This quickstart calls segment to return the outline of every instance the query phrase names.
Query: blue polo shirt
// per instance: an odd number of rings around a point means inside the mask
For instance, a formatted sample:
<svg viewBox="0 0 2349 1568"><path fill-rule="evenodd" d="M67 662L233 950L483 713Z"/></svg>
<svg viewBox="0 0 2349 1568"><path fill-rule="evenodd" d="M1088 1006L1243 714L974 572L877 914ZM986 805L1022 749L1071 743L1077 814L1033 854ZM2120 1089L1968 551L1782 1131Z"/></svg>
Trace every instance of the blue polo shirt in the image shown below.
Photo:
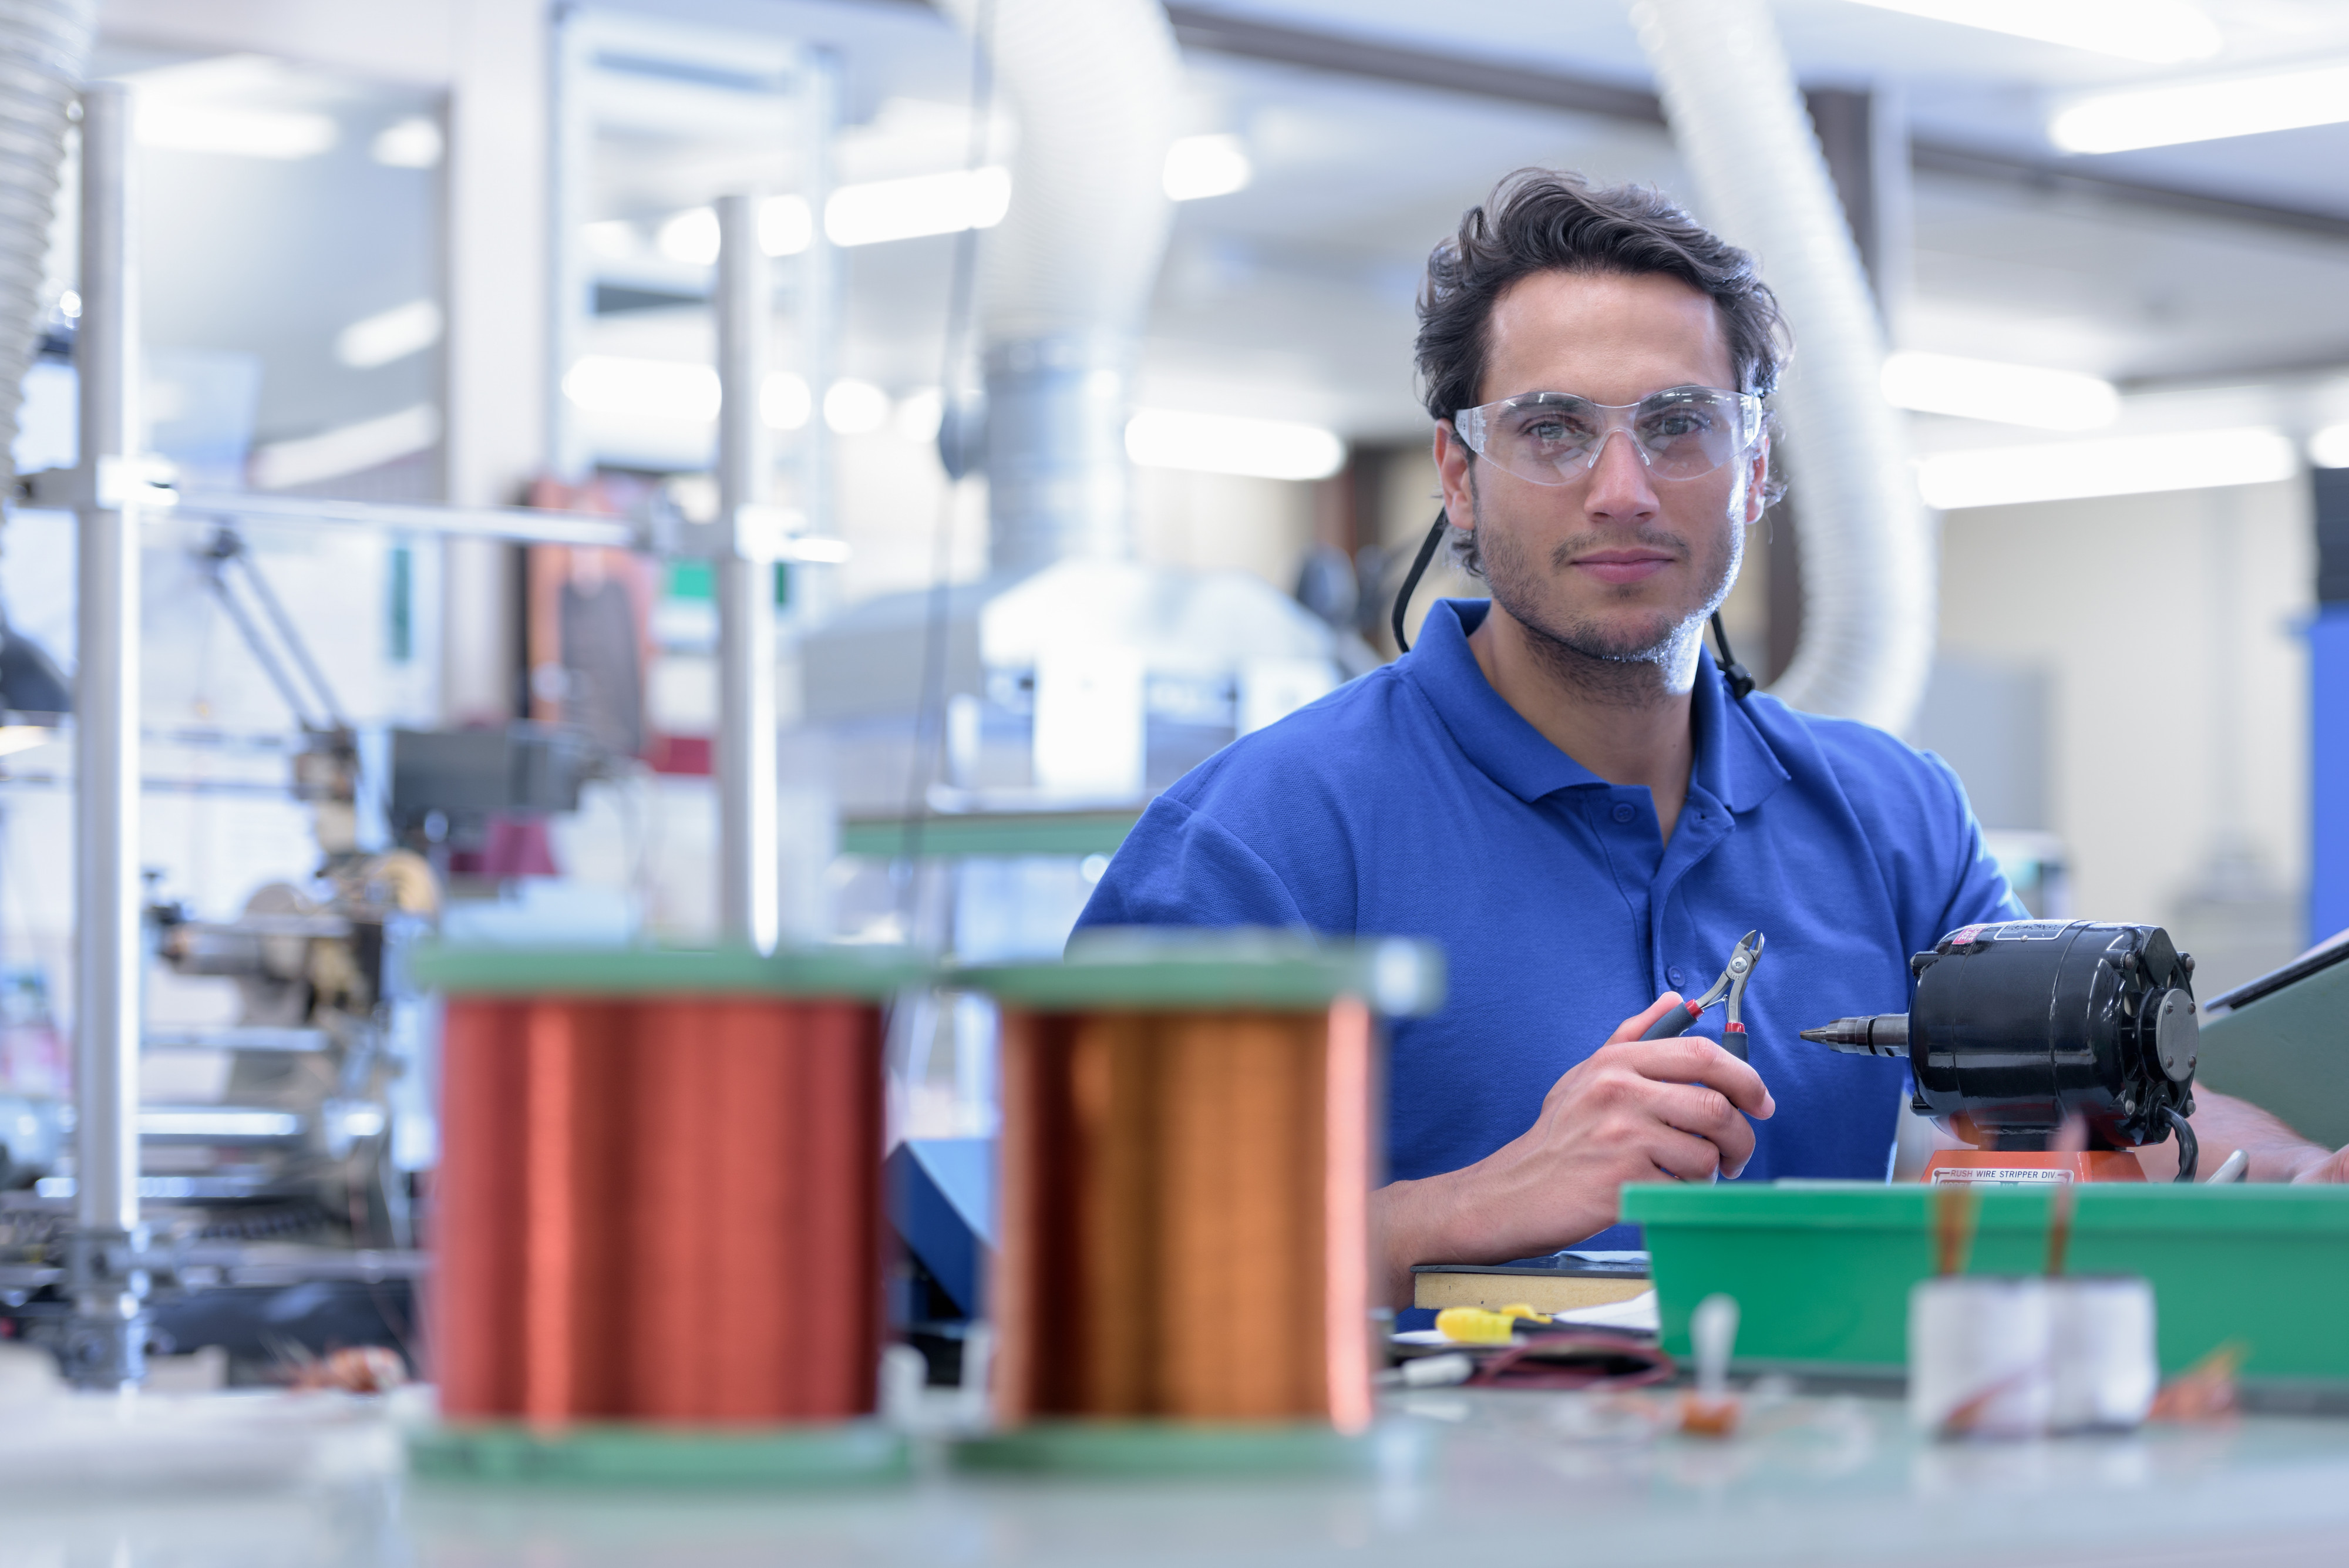
<svg viewBox="0 0 2349 1568"><path fill-rule="evenodd" d="M1412 653L1216 753L1154 802L1109 866L1078 926L1300 927L1340 936L1403 935L1437 942L1449 958L1448 1000L1437 1013L1394 1023L1388 1091L1391 1177L1415 1179L1470 1165L1530 1127L1551 1085L1667 988L1692 995L1713 983L1743 933L1759 928L1768 941L1743 1002L1752 1060L1777 1102L1742 1179L1885 1177L1908 1069L1899 1062L1834 1054L1796 1033L1847 1014L1904 1011L1911 995L1907 959L1961 924L2023 917L1950 767L1871 726L1799 712L1762 693L1736 702L1707 653L1693 692L1693 771L1682 813L1667 844L1647 787L1610 785L1549 742L1492 689L1465 640L1489 607L1485 600L1441 600ZM1630 1227L1590 1238L1592 1247L1638 1245ZM1723 1012L1716 1006L1692 1032L1718 1040Z"/></svg>

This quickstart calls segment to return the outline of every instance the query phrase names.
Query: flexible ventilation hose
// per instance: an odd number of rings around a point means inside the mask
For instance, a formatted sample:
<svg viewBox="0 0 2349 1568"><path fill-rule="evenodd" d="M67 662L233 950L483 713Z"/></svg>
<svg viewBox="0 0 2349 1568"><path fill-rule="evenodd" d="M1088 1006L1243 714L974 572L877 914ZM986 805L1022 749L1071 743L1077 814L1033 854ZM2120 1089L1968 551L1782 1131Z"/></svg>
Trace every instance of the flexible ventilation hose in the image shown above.
<svg viewBox="0 0 2349 1568"><path fill-rule="evenodd" d="M1727 239L1755 251L1792 327L1797 347L1775 402L1799 462L1804 619L1800 647L1772 692L1796 707L1901 730L1912 716L1930 670L1936 631L1937 533L1915 490L1902 424L1879 392L1884 337L1859 259L1768 6L1754 0L1639 0L1632 14L1703 218Z"/></svg>
<svg viewBox="0 0 2349 1568"><path fill-rule="evenodd" d="M987 380L991 566L999 573L1021 573L1071 558L1121 558L1132 553L1124 435L1129 380L1171 217L1162 182L1179 89L1179 57L1171 27L1158 0L937 0L940 8L968 30L990 36L996 78L1018 113L1020 131L1008 213L985 240L978 301Z"/></svg>
<svg viewBox="0 0 2349 1568"><path fill-rule="evenodd" d="M95 0L0 0L0 495L14 500L16 478L11 448L18 428L23 380L36 353L44 273L69 114L79 90L95 29Z"/></svg>

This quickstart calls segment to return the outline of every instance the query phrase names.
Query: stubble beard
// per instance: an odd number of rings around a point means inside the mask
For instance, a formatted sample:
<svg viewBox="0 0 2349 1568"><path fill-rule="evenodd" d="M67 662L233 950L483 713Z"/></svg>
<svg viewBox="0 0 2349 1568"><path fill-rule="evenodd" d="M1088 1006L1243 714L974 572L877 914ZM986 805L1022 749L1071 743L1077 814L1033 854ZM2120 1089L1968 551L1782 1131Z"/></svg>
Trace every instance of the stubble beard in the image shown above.
<svg viewBox="0 0 2349 1568"><path fill-rule="evenodd" d="M1743 530L1733 525L1700 609L1682 618L1657 610L1646 626L1613 627L1596 616L1568 618L1545 605L1545 578L1518 541L1501 530L1486 530L1479 496L1474 504L1482 566L1492 597L1526 632L1526 647L1548 674L1591 700L1616 706L1643 706L1666 695L1678 673L1692 667L1705 621L1725 598L1742 558ZM1564 541L1548 554L1547 581L1555 582L1570 571L1576 556L1607 545L1587 535ZM1695 554L1683 536L1659 529L1643 529L1634 538L1640 546L1668 551L1684 561ZM1636 597L1638 587L1630 584L1609 591L1626 599Z"/></svg>

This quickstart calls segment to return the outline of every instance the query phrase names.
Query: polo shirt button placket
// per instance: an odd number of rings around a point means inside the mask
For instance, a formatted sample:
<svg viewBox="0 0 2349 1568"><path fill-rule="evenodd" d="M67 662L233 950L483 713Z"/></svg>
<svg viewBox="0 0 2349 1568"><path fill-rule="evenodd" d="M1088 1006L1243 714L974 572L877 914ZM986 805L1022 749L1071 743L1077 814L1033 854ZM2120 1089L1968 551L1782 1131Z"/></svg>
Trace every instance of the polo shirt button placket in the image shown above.
<svg viewBox="0 0 2349 1568"><path fill-rule="evenodd" d="M1630 802L1619 802L1613 806L1611 814L1613 820L1619 824L1630 824L1636 815L1636 809Z"/></svg>
<svg viewBox="0 0 2349 1568"><path fill-rule="evenodd" d="M1676 991L1682 989L1685 982L1684 971L1680 967L1671 967L1666 972L1666 979L1670 987Z"/></svg>

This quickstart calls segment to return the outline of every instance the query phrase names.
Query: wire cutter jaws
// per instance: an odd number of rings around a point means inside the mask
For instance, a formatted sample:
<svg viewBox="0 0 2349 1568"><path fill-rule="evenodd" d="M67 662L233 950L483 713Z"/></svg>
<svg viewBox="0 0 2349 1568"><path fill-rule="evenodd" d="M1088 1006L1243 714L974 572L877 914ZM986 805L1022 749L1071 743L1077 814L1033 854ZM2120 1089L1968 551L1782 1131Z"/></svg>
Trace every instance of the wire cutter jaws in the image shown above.
<svg viewBox="0 0 2349 1568"><path fill-rule="evenodd" d="M1709 1006L1726 998L1726 1016L1722 1046L1741 1060L1749 1059L1741 1012L1743 994L1766 942L1759 929L1750 931L1737 943L1723 971L1709 989L1658 1019L1640 1038L1649 1040L1673 1037L1684 1033Z"/></svg>

